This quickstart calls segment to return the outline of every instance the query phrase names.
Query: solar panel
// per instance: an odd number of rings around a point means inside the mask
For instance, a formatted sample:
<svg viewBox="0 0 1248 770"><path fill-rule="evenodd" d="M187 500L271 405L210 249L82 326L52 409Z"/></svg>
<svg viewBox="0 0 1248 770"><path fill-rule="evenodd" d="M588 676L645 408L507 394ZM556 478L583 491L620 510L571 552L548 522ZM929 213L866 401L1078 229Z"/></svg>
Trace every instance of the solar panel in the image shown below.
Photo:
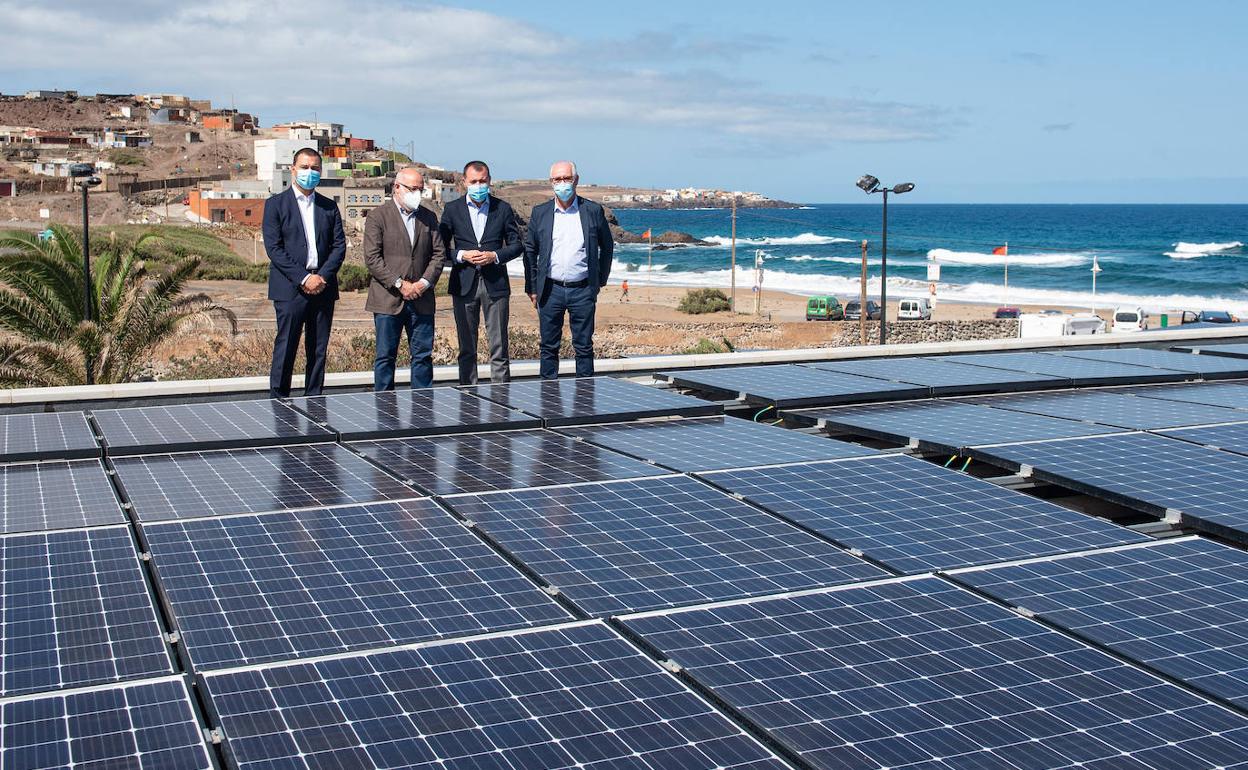
<svg viewBox="0 0 1248 770"><path fill-rule="evenodd" d="M671 391L610 377L592 377L490 384L464 388L469 392L503 405L541 418L547 426L571 425L677 415L694 416L723 413L722 406Z"/></svg>
<svg viewBox="0 0 1248 770"><path fill-rule="evenodd" d="M3 533L83 527L121 523L127 520L118 502L103 466L99 460L80 460L67 462L57 461L0 465L0 513Z"/></svg>
<svg viewBox="0 0 1248 770"><path fill-rule="evenodd" d="M127 526L0 536L0 614L3 619L0 662L0 694L9 695L85 685L172 672L171 661Z"/></svg>
<svg viewBox="0 0 1248 770"><path fill-rule="evenodd" d="M906 403L785 411L782 416L799 424L811 424L830 431L843 431L936 451L960 453L966 446L1091 435L1118 432L1114 428L1025 413L994 409L965 402L924 400Z"/></svg>
<svg viewBox="0 0 1248 770"><path fill-rule="evenodd" d="M1010 352L1006 353L965 354L944 356L937 359L978 366L1049 375L1069 379L1075 386L1130 384L1138 384L1152 382L1173 382L1194 379L1195 375L1186 372L1163 370L1126 364L1075 358L1036 352Z"/></svg>
<svg viewBox="0 0 1248 770"><path fill-rule="evenodd" d="M633 481L611 482L446 498L446 502L587 613L597 616L636 610L689 604L882 577L885 572L799 529L687 477L674 476Z"/></svg>
<svg viewBox="0 0 1248 770"><path fill-rule="evenodd" d="M1241 540L1248 540L1248 457L1151 434L1135 433L1083 439L981 447L970 450L974 455L992 463L1021 468L1023 473L1212 533Z"/></svg>
<svg viewBox="0 0 1248 770"><path fill-rule="evenodd" d="M925 386L931 388L931 395L948 395L1029 390L1068 386L1070 381L1062 378L1023 372L1014 372L970 366L936 358L905 357L901 358L842 360L803 364L814 368Z"/></svg>
<svg viewBox="0 0 1248 770"><path fill-rule="evenodd" d="M1248 410L1248 388L1243 384L1224 382L1209 383L1205 382L1198 382L1172 385L1152 386L1144 386L1123 391L1142 397L1212 405L1236 409Z"/></svg>
<svg viewBox="0 0 1248 770"><path fill-rule="evenodd" d="M113 461L125 495L144 522L237 513L249 513L368 502L415 497L417 492L337 443L118 458Z"/></svg>
<svg viewBox="0 0 1248 770"><path fill-rule="evenodd" d="M1159 434L1169 438L1174 438L1242 455L1248 455L1248 421L1218 425L1158 431Z"/></svg>
<svg viewBox="0 0 1248 770"><path fill-rule="evenodd" d="M779 407L812 406L869 401L921 398L929 395L929 388L788 364L742 367L730 367L682 371L658 372L655 377L667 380L679 386L727 398L739 399L749 403Z"/></svg>
<svg viewBox="0 0 1248 770"><path fill-rule="evenodd" d="M198 670L331 653L568 620L571 616L454 518L428 500L183 521L143 527L159 579L193 663Z"/></svg>
<svg viewBox="0 0 1248 770"><path fill-rule="evenodd" d="M570 428L563 431L569 435L683 472L746 467L877 454L874 450L851 444L731 417L710 417Z"/></svg>
<svg viewBox="0 0 1248 770"><path fill-rule="evenodd" d="M0 417L0 462L13 462L46 459L75 459L100 456L101 452L84 414L80 412L14 414Z"/></svg>
<svg viewBox="0 0 1248 770"><path fill-rule="evenodd" d="M540 427L540 421L516 411L462 392L452 387L409 389L378 393L357 393L295 399L292 404L318 422L329 426L344 440L467 432L490 430Z"/></svg>
<svg viewBox="0 0 1248 770"><path fill-rule="evenodd" d="M1055 768L1059 767L1142 768L1218 767L1241 763L1248 754L1248 718L1198 696L939 579L922 578L721 606L622 618L623 624L808 763L821 768Z"/></svg>
<svg viewBox="0 0 1248 770"><path fill-rule="evenodd" d="M908 456L892 455L866 459L708 473L704 478L720 487L857 551L901 573L915 573L1073 551L1145 540L1145 536L1124 528L988 482Z"/></svg>
<svg viewBox="0 0 1248 770"><path fill-rule="evenodd" d="M411 480L431 494L445 495L661 475L663 470L626 456L545 430L526 430L387 440L353 444L353 447L400 476Z"/></svg>
<svg viewBox="0 0 1248 770"><path fill-rule="evenodd" d="M322 441L333 438L332 434L316 425L286 404L275 400L200 403L92 411L92 414L104 436L104 443L110 455L126 455L147 452L170 452Z"/></svg>
<svg viewBox="0 0 1248 770"><path fill-rule="evenodd" d="M213 766L183 680L173 676L120 686L97 687L0 700L0 765L8 769L39 770L57 768L151 770L210 770Z"/></svg>
<svg viewBox="0 0 1248 770"><path fill-rule="evenodd" d="M1098 391L1067 391L1054 393L1037 393L976 397L971 402L997 408L1094 423L1128 429L1143 430L1220 423L1238 419L1242 414L1225 408L1194 403L1165 401L1112 392Z"/></svg>
<svg viewBox="0 0 1248 770"><path fill-rule="evenodd" d="M1197 353L1203 355L1232 357L1239 358L1248 358L1248 343L1239 343L1211 344L1193 343L1188 345L1170 347L1172 351L1187 353Z"/></svg>
<svg viewBox="0 0 1248 770"><path fill-rule="evenodd" d="M464 641L448 642L280 666L245 669L206 675L203 680L222 725L227 752L240 768L278 767L296 770L320 768L530 768L548 770L627 768L634 770L737 768L744 770L787 767L764 747L610 629L597 622Z"/></svg>
<svg viewBox="0 0 1248 770"><path fill-rule="evenodd" d="M1244 551L1201 538L1184 538L1135 547L957 573L954 578L1015 607L1024 609L1066 630L1240 707L1248 706L1248 555Z"/></svg>
<svg viewBox="0 0 1248 770"><path fill-rule="evenodd" d="M1101 350L1070 350L1061 352L1062 356L1120 363L1199 374L1206 379L1219 379L1248 376L1248 361L1238 360L1215 356L1202 356L1164 350L1144 348L1118 348Z"/></svg>

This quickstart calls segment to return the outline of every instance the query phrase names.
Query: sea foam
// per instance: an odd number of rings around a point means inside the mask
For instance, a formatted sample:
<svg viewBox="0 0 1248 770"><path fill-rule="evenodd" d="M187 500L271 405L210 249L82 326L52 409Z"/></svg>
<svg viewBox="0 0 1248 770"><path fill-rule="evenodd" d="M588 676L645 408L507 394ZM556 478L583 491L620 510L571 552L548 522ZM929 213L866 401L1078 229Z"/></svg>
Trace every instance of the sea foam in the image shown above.
<svg viewBox="0 0 1248 770"><path fill-rule="evenodd" d="M1165 255L1173 259L1194 259L1240 248L1245 245L1239 241L1225 242L1198 243L1179 242L1172 245L1173 251L1165 252Z"/></svg>
<svg viewBox="0 0 1248 770"><path fill-rule="evenodd" d="M1084 253L1025 253L1005 255L996 255L988 253L954 251L942 248L928 250L928 257L943 265L969 265L973 266L1002 265L1050 268L1075 266L1089 263L1092 255Z"/></svg>

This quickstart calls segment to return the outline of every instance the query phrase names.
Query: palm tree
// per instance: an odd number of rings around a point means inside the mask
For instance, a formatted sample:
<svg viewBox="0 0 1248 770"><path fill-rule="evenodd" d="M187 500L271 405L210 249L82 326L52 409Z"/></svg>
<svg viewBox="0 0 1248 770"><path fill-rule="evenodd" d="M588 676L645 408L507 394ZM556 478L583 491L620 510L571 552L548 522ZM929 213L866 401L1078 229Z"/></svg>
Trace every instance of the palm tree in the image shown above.
<svg viewBox="0 0 1248 770"><path fill-rule="evenodd" d="M200 264L200 257L189 256L175 262L164 275L150 275L140 253L141 245L159 237L149 233L133 241L108 244L92 261L91 320L86 320L81 242L71 229L53 224L53 237L44 242L35 233L17 232L0 233L0 332L8 335L0 338L0 386L21 387L84 384L89 370L98 384L133 381L157 344L185 330L188 324L222 318L234 333L237 320L231 311L212 302L206 294L182 295L183 288Z"/></svg>

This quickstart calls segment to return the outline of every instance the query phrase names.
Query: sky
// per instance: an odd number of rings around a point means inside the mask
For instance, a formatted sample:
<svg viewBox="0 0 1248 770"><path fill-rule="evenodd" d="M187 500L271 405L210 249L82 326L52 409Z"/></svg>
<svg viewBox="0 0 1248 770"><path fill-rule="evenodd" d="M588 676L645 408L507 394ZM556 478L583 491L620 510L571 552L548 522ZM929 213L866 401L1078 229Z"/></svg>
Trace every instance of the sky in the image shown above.
<svg viewBox="0 0 1248 770"><path fill-rule="evenodd" d="M176 92L257 113L263 125L312 117L344 123L353 134L413 147L416 160L455 169L474 157L489 161L496 179L544 177L552 160L573 158L585 182L666 188L691 186L747 190L797 202L864 202L853 181L869 172L888 184L912 180L917 188L897 203L997 202L1248 203L1248 73L1241 36L1248 27L1248 4L1232 0L1031 2L823 2L648 1L521 4L488 0L459 5L386 0L217 0L211 3L170 3L164 0L104 3L0 0L0 93L42 88L117 93Z"/></svg>

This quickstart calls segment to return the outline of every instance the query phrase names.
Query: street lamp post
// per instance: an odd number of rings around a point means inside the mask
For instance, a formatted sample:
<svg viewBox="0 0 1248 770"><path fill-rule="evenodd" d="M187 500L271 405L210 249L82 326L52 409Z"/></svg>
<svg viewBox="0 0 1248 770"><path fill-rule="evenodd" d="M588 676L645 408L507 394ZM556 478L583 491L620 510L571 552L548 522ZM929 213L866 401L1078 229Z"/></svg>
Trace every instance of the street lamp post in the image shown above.
<svg viewBox="0 0 1248 770"><path fill-rule="evenodd" d="M915 185L911 183L903 183L896 185L891 188L882 186L876 177L869 175L864 175L855 184L867 194L883 193L882 245L881 254L881 296L880 345L886 344L887 294L886 282L887 278L887 203L889 193L902 194L913 190Z"/></svg>
<svg viewBox="0 0 1248 770"><path fill-rule="evenodd" d="M82 219L83 223L82 246L84 290L84 319L89 322L93 320L93 306L92 285L90 271L89 214L88 192L90 188L100 185L101 181L95 174L94 165L87 163L78 163L70 165L69 176L76 180L75 184L82 190ZM94 384L93 363L89 357L85 362L85 371L86 385Z"/></svg>

